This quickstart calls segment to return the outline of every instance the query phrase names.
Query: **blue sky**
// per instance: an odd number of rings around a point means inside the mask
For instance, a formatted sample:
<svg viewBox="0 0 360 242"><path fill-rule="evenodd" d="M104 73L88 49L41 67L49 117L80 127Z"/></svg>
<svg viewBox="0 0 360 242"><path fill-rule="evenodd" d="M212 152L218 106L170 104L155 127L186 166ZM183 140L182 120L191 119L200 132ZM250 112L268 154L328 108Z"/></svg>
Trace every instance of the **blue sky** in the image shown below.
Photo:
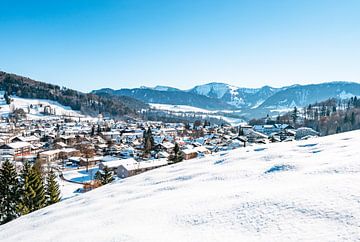
<svg viewBox="0 0 360 242"><path fill-rule="evenodd" d="M360 57L360 1L356 0L343 1L329 0L220 0L162 0L120 0L26 1L0 0L1 11L0 18L0 70L20 74L39 80L86 91L103 87L119 88L128 87L166 85L182 88L189 88L195 85L215 81L247 87L258 87L264 85L279 86L297 83L316 83L324 81L360 81L359 61Z"/></svg>

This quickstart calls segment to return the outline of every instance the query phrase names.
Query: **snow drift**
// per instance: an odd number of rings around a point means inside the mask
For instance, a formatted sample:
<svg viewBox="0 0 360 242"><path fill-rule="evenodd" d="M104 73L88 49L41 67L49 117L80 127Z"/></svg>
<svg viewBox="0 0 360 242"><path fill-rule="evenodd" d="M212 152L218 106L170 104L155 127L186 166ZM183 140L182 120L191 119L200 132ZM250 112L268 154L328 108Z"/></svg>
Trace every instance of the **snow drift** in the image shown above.
<svg viewBox="0 0 360 242"><path fill-rule="evenodd" d="M0 227L0 241L232 241L329 241L360 240L360 152L358 146L360 142L360 130L352 132L304 141L264 145L260 147L248 147L230 152L188 161L158 169L105 186L83 195L72 198L22 217Z"/></svg>

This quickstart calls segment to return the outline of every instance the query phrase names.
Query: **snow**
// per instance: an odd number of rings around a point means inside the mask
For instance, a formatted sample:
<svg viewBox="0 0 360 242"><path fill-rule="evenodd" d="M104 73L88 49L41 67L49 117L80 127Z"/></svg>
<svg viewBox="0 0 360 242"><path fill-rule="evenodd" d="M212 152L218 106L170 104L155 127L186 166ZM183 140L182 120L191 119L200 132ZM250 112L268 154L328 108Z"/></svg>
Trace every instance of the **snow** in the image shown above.
<svg viewBox="0 0 360 242"><path fill-rule="evenodd" d="M360 153L358 146L360 139L360 130L346 133L303 141L251 146L224 153L186 161L157 169L113 183L69 199L22 217L0 227L0 241L145 241L310 241L360 241Z"/></svg>
<svg viewBox="0 0 360 242"><path fill-rule="evenodd" d="M351 93L348 93L344 91L342 91L339 95L338 93L338 97L341 99L349 99L355 96L357 96Z"/></svg>
<svg viewBox="0 0 360 242"><path fill-rule="evenodd" d="M41 99L32 99L20 98L15 96L11 96L12 101L10 105L5 105L7 104L3 103L0 105L0 116L7 116L12 108L14 109L18 109L22 108L27 114L28 107L30 107L30 105L34 105L32 109L30 109L30 113L27 115L29 118L38 119L44 118L43 114L40 113L44 111L44 106L48 106L52 108L51 109L55 110L55 114L58 115L65 115L78 117L82 117L82 115L78 112L71 109L70 107L61 105L57 102L51 100Z"/></svg>
<svg viewBox="0 0 360 242"><path fill-rule="evenodd" d="M215 113L218 111L212 111L205 109L195 107L186 105L179 105L163 104L149 103L150 107L153 108L160 110L163 110L177 112L187 112L206 113Z"/></svg>
<svg viewBox="0 0 360 242"><path fill-rule="evenodd" d="M198 94L208 96L211 94L209 93L215 94L217 98L222 98L227 92L231 91L233 92L239 88L228 84L222 83L207 83L209 84L200 85L193 88L194 91Z"/></svg>

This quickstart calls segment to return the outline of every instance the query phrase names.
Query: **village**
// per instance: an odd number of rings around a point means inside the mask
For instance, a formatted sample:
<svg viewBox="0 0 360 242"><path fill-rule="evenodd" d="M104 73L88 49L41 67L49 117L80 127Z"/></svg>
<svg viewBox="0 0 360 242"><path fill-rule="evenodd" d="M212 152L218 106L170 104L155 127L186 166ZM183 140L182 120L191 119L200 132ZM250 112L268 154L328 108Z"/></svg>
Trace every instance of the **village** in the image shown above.
<svg viewBox="0 0 360 242"><path fill-rule="evenodd" d="M51 115L36 119L14 116L2 117L0 125L0 161L8 160L14 162L19 169L26 162L33 163L38 162L43 166L50 167L58 172L64 198L98 187L94 182L97 173L110 172L113 179L122 179L153 169L178 162L208 155L217 152L223 152L255 144L265 144L271 142L284 142L307 138L319 135L314 130L307 128L294 129L291 125L286 124L256 125L252 126L245 124L237 126L211 124L207 121L199 120L193 123L167 123L136 120L119 121L104 117L100 114L97 118L73 117Z"/></svg>

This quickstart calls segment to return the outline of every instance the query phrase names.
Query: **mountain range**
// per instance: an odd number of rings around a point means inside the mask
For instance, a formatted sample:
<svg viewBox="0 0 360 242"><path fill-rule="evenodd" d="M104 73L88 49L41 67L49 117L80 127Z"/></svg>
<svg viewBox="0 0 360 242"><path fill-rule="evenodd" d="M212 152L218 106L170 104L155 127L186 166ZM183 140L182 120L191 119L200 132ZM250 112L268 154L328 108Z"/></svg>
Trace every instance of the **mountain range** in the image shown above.
<svg viewBox="0 0 360 242"><path fill-rule="evenodd" d="M317 102L323 101L330 98L336 98L343 99L360 95L360 84L352 82L329 82L317 84L284 86L280 88L276 88L268 86L264 86L260 88L244 88L238 87L224 83L213 82L203 85L199 85L187 90L182 90L172 87L163 86L149 87L143 87L131 89L123 89L115 90L108 88L93 91L92 93L99 94L104 93L113 95L126 96L140 100L146 103L168 104L175 105L185 105L212 110L236 110L241 112L246 116L260 116L269 113L275 113L281 110L290 109L294 107L302 107Z"/></svg>

